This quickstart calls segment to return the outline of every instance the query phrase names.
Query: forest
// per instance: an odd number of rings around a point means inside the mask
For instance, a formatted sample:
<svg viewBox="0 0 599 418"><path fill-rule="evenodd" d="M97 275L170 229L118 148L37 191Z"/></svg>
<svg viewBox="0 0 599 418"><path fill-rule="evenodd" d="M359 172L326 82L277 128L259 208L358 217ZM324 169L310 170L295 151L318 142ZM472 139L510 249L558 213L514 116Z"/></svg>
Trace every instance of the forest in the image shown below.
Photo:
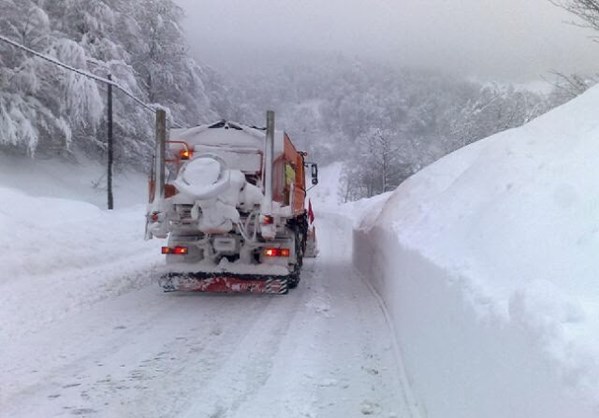
<svg viewBox="0 0 599 418"><path fill-rule="evenodd" d="M191 54L181 24L184 11L171 0L61 0L52 2L37 0L0 0L0 35L71 66L104 77L111 76L116 82L151 107L167 109L172 125L189 126L227 119L251 125L263 125L266 108L277 111L277 126L286 130L314 161L324 164L340 161L344 164L343 190L339 199L347 201L391 191L412 174L448 153L494 133L519 126L580 94L594 83L592 76L549 74L555 88L543 92L507 83L478 81L421 69L402 67L336 54L324 55L301 53L284 57L284 65L260 70L250 68L237 75L221 74ZM27 155L33 158L56 158L76 161L81 156L102 160L106 153L106 87L100 83L64 69L6 43L0 42L0 152L11 155ZM114 106L115 122L115 160L118 168L146 170L152 157L154 134L153 114L125 95L116 93Z"/></svg>

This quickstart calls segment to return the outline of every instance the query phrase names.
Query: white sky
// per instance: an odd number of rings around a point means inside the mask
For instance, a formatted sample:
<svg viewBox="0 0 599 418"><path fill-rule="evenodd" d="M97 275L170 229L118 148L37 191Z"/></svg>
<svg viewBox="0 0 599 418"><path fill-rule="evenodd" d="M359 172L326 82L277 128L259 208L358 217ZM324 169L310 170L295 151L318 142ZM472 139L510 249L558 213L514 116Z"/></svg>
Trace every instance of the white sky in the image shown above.
<svg viewBox="0 0 599 418"><path fill-rule="evenodd" d="M538 78L552 70L568 72L586 72L599 70L599 45L589 38L595 33L564 23L573 20L572 16L545 0L229 0L174 0L186 10L188 17L185 22L192 49L202 61L217 68L252 65L247 61L250 53L269 49L290 51L299 50L339 51L349 55L379 57L406 65L439 68L483 79L507 79L522 81Z"/></svg>

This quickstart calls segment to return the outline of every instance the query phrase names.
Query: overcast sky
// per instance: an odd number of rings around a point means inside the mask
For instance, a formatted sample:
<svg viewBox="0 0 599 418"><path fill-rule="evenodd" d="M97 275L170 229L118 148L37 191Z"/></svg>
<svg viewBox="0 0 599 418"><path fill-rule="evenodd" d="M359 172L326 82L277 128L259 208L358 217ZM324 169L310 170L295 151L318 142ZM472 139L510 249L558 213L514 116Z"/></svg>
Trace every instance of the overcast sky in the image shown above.
<svg viewBox="0 0 599 418"><path fill-rule="evenodd" d="M599 45L589 38L595 33L564 23L573 20L572 16L544 0L185 0L174 0L184 8L188 17L184 23L193 51L201 61L218 68L247 66L248 53L265 49L269 45L277 50L339 51L351 56L378 57L405 65L443 69L487 80L501 80L524 81L540 78L552 70L567 72L594 72L599 70Z"/></svg>

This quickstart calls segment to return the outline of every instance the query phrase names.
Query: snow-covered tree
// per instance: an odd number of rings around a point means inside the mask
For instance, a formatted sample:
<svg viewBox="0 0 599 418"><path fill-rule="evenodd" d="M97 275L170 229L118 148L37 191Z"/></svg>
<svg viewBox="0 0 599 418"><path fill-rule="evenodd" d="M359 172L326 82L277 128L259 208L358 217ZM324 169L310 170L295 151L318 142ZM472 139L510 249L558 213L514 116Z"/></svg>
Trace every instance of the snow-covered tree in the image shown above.
<svg viewBox="0 0 599 418"><path fill-rule="evenodd" d="M375 63L361 62L337 56L327 58L322 56L314 57L285 57L287 65L274 71L262 68L258 74L243 73L242 79L235 88L229 89L231 102L242 104L235 113L244 123L263 124L265 106L277 111L277 125L288 130L295 142L311 153L311 158L321 162L345 161L345 198L354 199L388 190L416 171L444 155L470 143L500 131L521 125L549 109L553 105L544 95L507 86L487 85L453 78L436 73L393 68ZM375 145L376 132L381 132L397 152L397 162L391 165L397 174L386 172L386 163L370 163L376 152L364 154L364 150ZM383 186L382 177L390 178Z"/></svg>
<svg viewBox="0 0 599 418"><path fill-rule="evenodd" d="M413 150L410 149L412 145L409 141L404 140L392 131L373 128L356 140L355 145L356 152L345 165L344 172L343 186L345 191L345 199L369 197L395 189L403 179L414 172L409 161Z"/></svg>
<svg viewBox="0 0 599 418"><path fill-rule="evenodd" d="M210 109L210 99L206 93L202 78L203 72L202 67L189 57L183 33L180 27L179 23L183 15L182 9L170 0L139 0L139 6L136 11L135 15L139 25L140 38L144 42L138 43L133 49L133 66L141 78L149 103L158 103L169 107L178 120L187 123L196 123L212 120L218 116Z"/></svg>
<svg viewBox="0 0 599 418"><path fill-rule="evenodd" d="M185 125L218 118L211 100L217 101L220 114L230 107L217 76L202 67L189 57L179 23L183 11L170 0L59 0L51 1L29 0L0 0L0 34L73 67L106 77L111 74L114 80L143 101L166 107L175 120ZM29 54L0 41L0 150L20 153L60 155L82 153L101 158L106 147L106 86ZM152 114L115 88L113 95L116 163L142 165L150 159L154 125ZM204 80L208 80L210 92L206 91Z"/></svg>

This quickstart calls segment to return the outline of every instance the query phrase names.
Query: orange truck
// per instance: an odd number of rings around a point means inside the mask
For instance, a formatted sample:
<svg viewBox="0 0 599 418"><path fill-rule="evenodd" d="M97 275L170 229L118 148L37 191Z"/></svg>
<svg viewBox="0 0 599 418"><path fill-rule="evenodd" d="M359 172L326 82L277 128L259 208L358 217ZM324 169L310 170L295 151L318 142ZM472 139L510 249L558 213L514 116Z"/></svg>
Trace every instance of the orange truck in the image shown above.
<svg viewBox="0 0 599 418"><path fill-rule="evenodd" d="M174 129L165 143L157 142L155 162L150 178L150 201L147 212L146 239L154 238L167 239L167 245L161 248L167 260L158 281L165 291L247 292L284 294L298 285L306 247L313 254L315 238L306 207L306 168L309 168L312 186L318 183L318 170L316 164L304 161L306 154L297 150L287 133L274 129L274 113L269 111L267 115L267 127L263 129L225 121L184 129Z"/></svg>

